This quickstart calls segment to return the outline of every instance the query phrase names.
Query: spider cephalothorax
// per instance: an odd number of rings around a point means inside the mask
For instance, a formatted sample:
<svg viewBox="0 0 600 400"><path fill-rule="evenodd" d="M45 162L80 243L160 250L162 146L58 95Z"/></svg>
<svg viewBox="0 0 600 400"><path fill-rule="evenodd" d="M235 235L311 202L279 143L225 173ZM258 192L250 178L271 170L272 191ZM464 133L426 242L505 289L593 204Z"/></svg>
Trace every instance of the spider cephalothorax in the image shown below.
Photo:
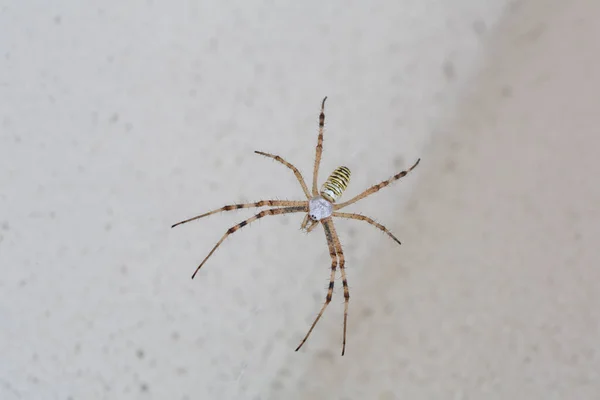
<svg viewBox="0 0 600 400"><path fill-rule="evenodd" d="M306 214L301 227L309 232L319 223L323 225L331 259L331 265L330 282L325 302L307 333L296 350L297 352L306 341L322 315L325 309L331 301L334 287L335 274L338 266L341 274L345 300L342 356L345 352L349 293L345 270L345 260L341 245L333 223L333 217L352 219L365 221L383 231L399 244L399 240L382 225L363 215L351 213L343 213L337 211L362 199L378 191L382 188L403 177L418 165L420 158L410 168L395 175L389 179L371 187L360 194L343 203L336 203L347 187L350 177L350 171L346 166L338 167L329 177L322 186L321 191L317 190L318 173L322 153L324 122L325 118L324 111L325 97L322 102L319 118L319 132L313 174L312 191L309 190L301 174L296 167L277 155L256 151L255 153L274 159L292 170L303 190L307 200L296 201L264 200L253 203L227 205L223 207L189 219L176 223L172 227L216 213L236 209L268 206L277 208L266 209L228 229L222 237L196 269L192 279L208 259L228 236L251 222L269 215L276 215L301 212Z"/></svg>
<svg viewBox="0 0 600 400"><path fill-rule="evenodd" d="M335 201L340 197L348 185L350 176L350 170L346 167L342 166L337 168L329 177L326 182L322 185L320 194L311 198L308 202L309 210L307 215L301 225L301 229L306 229L307 233L311 231L313 227L317 225L317 222L328 218L332 215ZM313 221L311 225L307 227L309 220Z"/></svg>
<svg viewBox="0 0 600 400"><path fill-rule="evenodd" d="M319 221L324 219L330 217L333 211L333 204L329 201L321 196L317 196L309 200L309 211L308 215L314 222Z"/></svg>

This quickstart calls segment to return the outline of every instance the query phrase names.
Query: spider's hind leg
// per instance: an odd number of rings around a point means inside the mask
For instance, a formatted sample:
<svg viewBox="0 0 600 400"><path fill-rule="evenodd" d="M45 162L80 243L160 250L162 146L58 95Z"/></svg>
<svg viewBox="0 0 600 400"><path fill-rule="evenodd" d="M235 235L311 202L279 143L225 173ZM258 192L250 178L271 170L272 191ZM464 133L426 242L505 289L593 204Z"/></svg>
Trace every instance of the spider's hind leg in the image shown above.
<svg viewBox="0 0 600 400"><path fill-rule="evenodd" d="M256 154L262 155L273 159L281 163L287 167L292 170L297 179L300 184L307 199L311 198L310 193L304 179L298 169L292 164L288 162L280 156L260 151L255 151Z"/></svg>
<svg viewBox="0 0 600 400"><path fill-rule="evenodd" d="M420 162L420 157L411 167L406 170L400 172L395 175L387 180L375 185L368 189L351 199L345 202L337 204L334 207L335 210L339 210L360 200L372 194L377 192L381 189L389 185L395 181L400 179L405 176L415 168Z"/></svg>
<svg viewBox="0 0 600 400"><path fill-rule="evenodd" d="M325 102L327 98L325 97L322 102L321 109L319 116L319 129L318 140L316 148L316 153L313 174L312 192L313 196L318 196L318 189L317 185L319 168L322 154L323 146L323 135L325 118L324 109Z"/></svg>

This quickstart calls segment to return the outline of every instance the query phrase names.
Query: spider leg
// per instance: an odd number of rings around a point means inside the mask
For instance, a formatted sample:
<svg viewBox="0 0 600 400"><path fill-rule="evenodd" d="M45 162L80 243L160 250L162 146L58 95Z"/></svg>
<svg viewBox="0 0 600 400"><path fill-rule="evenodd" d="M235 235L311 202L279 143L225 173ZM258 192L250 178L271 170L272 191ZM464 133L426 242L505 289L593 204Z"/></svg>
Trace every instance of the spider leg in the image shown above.
<svg viewBox="0 0 600 400"><path fill-rule="evenodd" d="M328 227L323 223L328 245L331 259L331 266L330 281L327 293L325 302L314 321L309 330L295 351L297 351L301 348L308 338L312 332L317 323L320 319L324 311L331 301L333 293L335 277L335 274L338 262L333 240L331 233Z"/></svg>
<svg viewBox="0 0 600 400"><path fill-rule="evenodd" d="M309 215L307 214L303 220L300 230L305 230L307 234L308 233L314 229L314 228L318 223L318 221L313 221L315 220L310 219ZM310 221L310 226L309 224Z"/></svg>
<svg viewBox="0 0 600 400"><path fill-rule="evenodd" d="M318 224L318 221L312 221L310 225L306 229L306 233L310 233Z"/></svg>
<svg viewBox="0 0 600 400"><path fill-rule="evenodd" d="M306 214L301 225L300 230L305 230L309 222L310 221L311 221L308 214Z"/></svg>
<svg viewBox="0 0 600 400"><path fill-rule="evenodd" d="M279 162L283 164L287 167L291 169L298 180L307 198L311 198L311 196L307 186L301 174L297 168L289 162L285 161L282 157L259 151L255 151L255 153L274 159Z"/></svg>
<svg viewBox="0 0 600 400"><path fill-rule="evenodd" d="M346 342L347 320L348 313L349 297L350 299L345 268L345 261L343 252L341 244L333 223L332 219L329 218L323 222L324 226L329 230L334 243L336 253L338 257L344 292L344 301L345 299L344 309L343 341L342 356L343 356L345 352Z"/></svg>
<svg viewBox="0 0 600 400"><path fill-rule="evenodd" d="M324 105L327 98L326 96L322 102L320 115L319 116L319 129L318 142L316 148L316 154L313 173L313 180L312 189L313 197L319 195L317 185L319 168L322 154L323 140L323 134L325 117L324 112Z"/></svg>
<svg viewBox="0 0 600 400"><path fill-rule="evenodd" d="M301 225L300 229L303 230L305 229L308 224L309 220L309 216L310 215L306 214Z"/></svg>
<svg viewBox="0 0 600 400"><path fill-rule="evenodd" d="M182 224L196 220L219 212L245 208L250 208L268 206L288 206L297 206L306 205L307 201L293 201L271 200L262 200L257 202L253 203L227 205L215 210L190 218L172 225L171 229Z"/></svg>
<svg viewBox="0 0 600 400"><path fill-rule="evenodd" d="M235 232L245 226L255 221L268 215L275 215L291 213L298 212L307 212L308 208L305 204L304 206L289 207L276 209L270 209L264 210L260 212L254 216L235 225L228 229L221 239L217 243L197 268L192 276L192 280L197 273L204 264L227 237L231 234Z"/></svg>
<svg viewBox="0 0 600 400"><path fill-rule="evenodd" d="M349 205L354 203L372 194L387 186L391 183L405 176L419 164L420 160L419 158L412 167L411 166L408 170L402 171L391 178L378 184L373 186L362 193L347 201L336 205L334 205L334 209L338 210Z"/></svg>
<svg viewBox="0 0 600 400"><path fill-rule="evenodd" d="M349 213L337 212L333 212L332 215L334 217L338 217L358 220L365 221L381 230L391 237L391 238L399 244L401 243L386 227L380 224L368 217L359 214Z"/></svg>

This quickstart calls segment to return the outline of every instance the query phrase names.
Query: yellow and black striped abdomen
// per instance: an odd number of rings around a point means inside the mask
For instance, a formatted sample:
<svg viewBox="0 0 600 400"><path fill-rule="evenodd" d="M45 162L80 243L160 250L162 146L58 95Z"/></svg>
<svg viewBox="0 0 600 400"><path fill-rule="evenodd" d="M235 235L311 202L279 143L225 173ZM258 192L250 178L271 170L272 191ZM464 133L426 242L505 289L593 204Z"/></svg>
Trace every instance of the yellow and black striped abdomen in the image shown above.
<svg viewBox="0 0 600 400"><path fill-rule="evenodd" d="M327 180L323 185L320 192L321 196L327 200L333 203L340 198L342 194L347 187L349 182L351 173L349 168L342 166L335 169L331 174Z"/></svg>

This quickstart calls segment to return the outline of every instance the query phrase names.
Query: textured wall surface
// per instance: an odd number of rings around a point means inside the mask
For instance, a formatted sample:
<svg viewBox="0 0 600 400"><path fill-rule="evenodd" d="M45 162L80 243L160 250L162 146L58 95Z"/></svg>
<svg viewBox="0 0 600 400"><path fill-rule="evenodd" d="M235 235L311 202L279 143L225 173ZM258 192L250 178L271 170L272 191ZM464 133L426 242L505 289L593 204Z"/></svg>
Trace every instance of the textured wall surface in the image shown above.
<svg viewBox="0 0 600 400"><path fill-rule="evenodd" d="M597 182L600 75L598 1L545 1L411 0L364 2L269 2L107 1L93 8L75 0L0 2L0 399L42 399L594 399L600 394L600 278L597 242L600 237L600 190ZM339 279L332 304L301 352L293 352L324 300L331 262L321 228L306 236L298 230L303 215L267 217L244 228L224 243L192 282L189 275L228 227L254 214L252 210L234 211L170 230L171 223L228 203L269 198L300 199L303 193L289 169L252 153L255 149L280 154L311 178L319 104L328 95L322 178L342 163L353 170L348 197L422 159L420 166L402 181L351 207L384 223L404 243L400 247L372 227L356 220L336 223L345 251L351 294L347 352L341 357L343 298Z"/></svg>

